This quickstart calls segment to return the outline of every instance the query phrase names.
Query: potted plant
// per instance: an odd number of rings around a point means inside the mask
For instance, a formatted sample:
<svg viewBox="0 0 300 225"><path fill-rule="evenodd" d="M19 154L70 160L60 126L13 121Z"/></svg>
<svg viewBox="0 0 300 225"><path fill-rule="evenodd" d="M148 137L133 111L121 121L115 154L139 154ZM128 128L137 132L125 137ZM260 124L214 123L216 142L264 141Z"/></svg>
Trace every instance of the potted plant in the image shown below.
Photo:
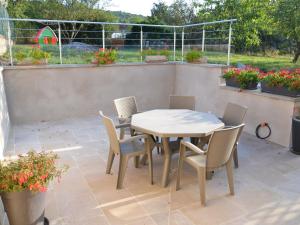
<svg viewBox="0 0 300 225"><path fill-rule="evenodd" d="M44 224L45 198L47 189L49 182L55 178L60 178L63 172L67 169L66 166L59 168L55 164L58 157L57 155L51 152L43 152L39 153L32 151L25 155L20 155L14 159L6 159L0 162L0 193L5 210L7 214L10 225L40 225Z"/></svg>
<svg viewBox="0 0 300 225"><path fill-rule="evenodd" d="M296 69L292 70L282 70L275 72L276 71L271 71L267 73L261 73L260 77L259 77L261 84L261 88L262 92L266 92L268 93L282 95L292 97L300 97L300 69Z"/></svg>
<svg viewBox="0 0 300 225"><path fill-rule="evenodd" d="M47 64L49 59L51 58L51 54L40 49L40 46L36 46L38 47L33 47L29 55L29 56L32 60L32 63L36 65Z"/></svg>
<svg viewBox="0 0 300 225"><path fill-rule="evenodd" d="M167 62L169 57L170 53L167 49L158 50L150 49L150 48L148 49L143 51L142 55L145 59L145 62L150 63L156 63Z"/></svg>
<svg viewBox="0 0 300 225"><path fill-rule="evenodd" d="M23 51L18 51L15 56L16 59L18 64L22 64L23 61L27 58L27 54Z"/></svg>
<svg viewBox="0 0 300 225"><path fill-rule="evenodd" d="M113 49L106 49L100 48L95 54L95 58L93 63L98 65L102 65L111 64L115 62L117 57L117 51Z"/></svg>
<svg viewBox="0 0 300 225"><path fill-rule="evenodd" d="M203 52L201 52L196 50L192 50L188 52L187 52L185 57L187 62L192 63L207 63L208 61L208 59L207 58L203 56Z"/></svg>
<svg viewBox="0 0 300 225"><path fill-rule="evenodd" d="M223 75L223 79L224 78L226 82L226 86L236 87L238 88L252 90L258 89L257 88L259 73L259 69L248 66L244 67L246 68L231 68L227 69Z"/></svg>

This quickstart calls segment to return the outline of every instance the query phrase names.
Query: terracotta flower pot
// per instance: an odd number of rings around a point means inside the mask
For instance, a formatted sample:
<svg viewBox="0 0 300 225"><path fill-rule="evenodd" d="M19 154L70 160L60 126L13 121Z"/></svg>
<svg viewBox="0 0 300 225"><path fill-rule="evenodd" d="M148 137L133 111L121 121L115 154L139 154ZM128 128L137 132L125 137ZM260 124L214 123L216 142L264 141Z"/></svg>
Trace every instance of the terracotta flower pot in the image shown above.
<svg viewBox="0 0 300 225"><path fill-rule="evenodd" d="M45 220L44 215L45 208L46 202L46 192L34 192L27 190L19 192L2 193L1 196L3 202L4 208L7 214L10 225L42 225L47 224L43 221Z"/></svg>
<svg viewBox="0 0 300 225"><path fill-rule="evenodd" d="M198 59L190 62L188 63L201 64L207 64L208 62L208 58L206 57L202 57Z"/></svg>
<svg viewBox="0 0 300 225"><path fill-rule="evenodd" d="M145 57L145 62L150 63L156 63L167 62L168 60L167 56L163 55L150 55Z"/></svg>

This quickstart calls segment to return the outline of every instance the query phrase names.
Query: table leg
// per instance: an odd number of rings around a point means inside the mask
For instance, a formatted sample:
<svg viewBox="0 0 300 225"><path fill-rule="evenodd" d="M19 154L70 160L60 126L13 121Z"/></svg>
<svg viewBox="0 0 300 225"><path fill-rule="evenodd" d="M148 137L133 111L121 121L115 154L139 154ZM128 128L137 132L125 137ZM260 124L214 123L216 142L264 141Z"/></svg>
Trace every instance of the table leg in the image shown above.
<svg viewBox="0 0 300 225"><path fill-rule="evenodd" d="M171 162L171 156L172 154L169 145L169 138L162 138L163 147L164 153L164 165L162 177L162 186L165 187L168 185L168 179L170 170Z"/></svg>

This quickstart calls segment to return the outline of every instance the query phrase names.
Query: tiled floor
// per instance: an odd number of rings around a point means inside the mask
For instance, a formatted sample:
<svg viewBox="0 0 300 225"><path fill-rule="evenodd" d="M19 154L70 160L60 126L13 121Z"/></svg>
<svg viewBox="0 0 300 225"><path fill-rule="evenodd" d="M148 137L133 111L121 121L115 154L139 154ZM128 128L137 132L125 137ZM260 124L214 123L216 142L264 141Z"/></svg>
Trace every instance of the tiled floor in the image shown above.
<svg viewBox="0 0 300 225"><path fill-rule="evenodd" d="M17 126L13 128L7 154L23 153L32 148L38 150L55 150L61 156L61 162L68 164L71 168L63 177L61 183L53 183L48 192L46 214L52 225L130 225L186 225L201 224L212 225L216 224L229 225L264 225L273 224L296 225L300 224L300 157L294 155L284 148L258 139L251 135L243 134L239 146L239 152L240 168L234 170L236 195L230 197L227 185L226 174L224 170L216 171L213 179L207 182L207 207L201 207L199 201L199 191L195 171L187 166L185 167L181 190L176 192L174 187L176 174L177 158L174 154L171 175L171 183L168 188L160 188L160 177L162 169L162 156L154 153L154 185L148 185L147 166L136 169L131 162L128 168L125 179L124 190L115 190L118 161L115 161L112 175L105 175L105 169L108 152L108 142L106 133L98 117L74 119L54 122L47 122L29 125Z"/></svg>

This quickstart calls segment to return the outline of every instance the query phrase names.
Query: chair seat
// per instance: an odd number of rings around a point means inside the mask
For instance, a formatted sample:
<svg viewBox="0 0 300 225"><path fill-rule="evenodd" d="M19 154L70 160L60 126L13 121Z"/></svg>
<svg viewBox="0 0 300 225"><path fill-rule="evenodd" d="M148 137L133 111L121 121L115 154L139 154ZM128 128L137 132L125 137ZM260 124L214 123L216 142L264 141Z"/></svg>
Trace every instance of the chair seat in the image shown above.
<svg viewBox="0 0 300 225"><path fill-rule="evenodd" d="M199 154L195 155L187 156L184 160L194 167L206 167L206 160L207 156L205 155L200 155Z"/></svg>
<svg viewBox="0 0 300 225"><path fill-rule="evenodd" d="M141 141L131 141L133 142L128 142L120 143L120 147L122 154L132 154L136 155L146 153L145 148L145 144Z"/></svg>

